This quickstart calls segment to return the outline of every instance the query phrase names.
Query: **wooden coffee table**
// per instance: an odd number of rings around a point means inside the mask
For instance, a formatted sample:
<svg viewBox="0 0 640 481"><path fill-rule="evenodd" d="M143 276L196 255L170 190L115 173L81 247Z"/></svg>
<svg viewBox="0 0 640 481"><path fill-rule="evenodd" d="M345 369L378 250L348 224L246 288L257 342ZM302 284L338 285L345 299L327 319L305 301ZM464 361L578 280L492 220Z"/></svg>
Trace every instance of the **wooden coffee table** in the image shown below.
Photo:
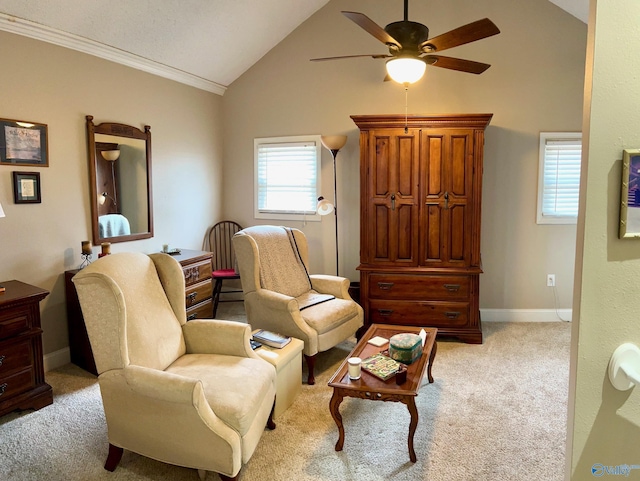
<svg viewBox="0 0 640 481"><path fill-rule="evenodd" d="M415 403L424 373L426 368L429 382L433 382L431 371L437 348L436 340L437 328L424 328L427 336L422 355L418 359L408 366L407 379L403 384L397 386L395 376L385 381L363 370L359 380L351 380L348 376L348 368L346 359L327 384L334 389L330 404L330 412L338 427L339 437L335 447L335 451L341 451L343 447L345 434L339 407L344 397L351 397L379 401L391 401L404 403L408 408L411 418L409 427L408 448L411 462L416 462L417 458L414 450L413 441L418 422L418 413ZM395 334L404 333L420 333L421 327L372 324L352 351L348 357L359 357L363 359L382 351L388 349L389 344L379 347L369 344L368 340L376 336L380 336L388 339Z"/></svg>

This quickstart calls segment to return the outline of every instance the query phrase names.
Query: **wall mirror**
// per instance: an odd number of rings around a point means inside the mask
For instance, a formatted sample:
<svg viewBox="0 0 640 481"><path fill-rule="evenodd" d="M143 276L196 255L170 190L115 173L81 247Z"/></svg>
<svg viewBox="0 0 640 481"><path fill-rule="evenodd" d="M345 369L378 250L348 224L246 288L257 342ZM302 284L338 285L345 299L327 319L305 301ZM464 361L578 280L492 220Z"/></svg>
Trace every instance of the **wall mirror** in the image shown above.
<svg viewBox="0 0 640 481"><path fill-rule="evenodd" d="M623 154L621 200L619 238L640 238L640 149L624 149Z"/></svg>
<svg viewBox="0 0 640 481"><path fill-rule="evenodd" d="M104 242L121 242L149 238L153 237L152 187L151 180L151 135L149 126L144 126L144 131L132 126L116 123L102 123L94 126L93 116L86 116L89 161L93 243L98 245Z"/></svg>

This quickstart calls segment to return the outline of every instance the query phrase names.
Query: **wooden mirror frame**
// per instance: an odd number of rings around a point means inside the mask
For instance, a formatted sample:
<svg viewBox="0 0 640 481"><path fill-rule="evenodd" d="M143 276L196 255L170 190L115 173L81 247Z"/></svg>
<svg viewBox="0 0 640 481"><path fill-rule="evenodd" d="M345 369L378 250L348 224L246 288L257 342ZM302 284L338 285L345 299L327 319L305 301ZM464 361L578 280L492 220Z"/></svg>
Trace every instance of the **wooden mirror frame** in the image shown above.
<svg viewBox="0 0 640 481"><path fill-rule="evenodd" d="M144 131L132 126L116 123L102 123L94 126L93 116L87 114L86 119L90 181L90 186L92 222L93 245L99 245L104 242L116 243L150 238L154 237L153 222L151 152L151 137L150 126L144 125ZM98 200L99 188L97 184L98 178L97 174L98 168L95 134L143 140L145 144L146 170L147 174L146 184L147 194L147 222L148 230L144 232L135 232L128 235L123 235L108 237L100 237L98 216L100 210Z"/></svg>

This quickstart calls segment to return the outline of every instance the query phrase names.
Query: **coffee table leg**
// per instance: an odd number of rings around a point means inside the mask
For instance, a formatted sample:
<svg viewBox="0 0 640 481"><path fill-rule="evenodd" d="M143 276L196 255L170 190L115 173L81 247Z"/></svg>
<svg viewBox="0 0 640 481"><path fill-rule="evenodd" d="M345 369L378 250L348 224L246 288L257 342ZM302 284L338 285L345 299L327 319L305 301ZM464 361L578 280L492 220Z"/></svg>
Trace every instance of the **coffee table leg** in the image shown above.
<svg viewBox="0 0 640 481"><path fill-rule="evenodd" d="M434 359L436 354L437 348L437 342L434 342L433 348L432 348L428 363L428 369L427 371L429 384L434 382L431 371Z"/></svg>
<svg viewBox="0 0 640 481"><path fill-rule="evenodd" d="M415 400L413 396L411 396L402 401L406 404L411 415L411 419L409 428L408 443L408 448L411 462L415 463L417 459L414 448L414 436L418 423L418 412L415 404Z"/></svg>
<svg viewBox="0 0 640 481"><path fill-rule="evenodd" d="M344 433L344 429L342 421L342 417L339 411L339 407L344 397L338 389L334 388L334 392L330 401L330 412L333 418L337 425L339 433L339 437L337 442L335 446L335 451L341 451L343 448L345 434Z"/></svg>

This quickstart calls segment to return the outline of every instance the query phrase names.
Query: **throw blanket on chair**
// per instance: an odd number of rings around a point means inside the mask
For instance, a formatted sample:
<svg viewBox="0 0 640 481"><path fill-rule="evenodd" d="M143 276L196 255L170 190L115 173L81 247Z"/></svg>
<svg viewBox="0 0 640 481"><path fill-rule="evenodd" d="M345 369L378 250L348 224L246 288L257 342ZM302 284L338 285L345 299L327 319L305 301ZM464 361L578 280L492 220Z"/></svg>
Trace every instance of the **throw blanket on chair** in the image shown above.
<svg viewBox="0 0 640 481"><path fill-rule="evenodd" d="M300 256L292 230L283 227L271 226L262 226L260 233L253 232L251 236L255 241L259 251L260 265L260 283L262 288L293 297L298 298L300 309L334 298L334 296L320 294L311 289L311 283L305 266Z"/></svg>

